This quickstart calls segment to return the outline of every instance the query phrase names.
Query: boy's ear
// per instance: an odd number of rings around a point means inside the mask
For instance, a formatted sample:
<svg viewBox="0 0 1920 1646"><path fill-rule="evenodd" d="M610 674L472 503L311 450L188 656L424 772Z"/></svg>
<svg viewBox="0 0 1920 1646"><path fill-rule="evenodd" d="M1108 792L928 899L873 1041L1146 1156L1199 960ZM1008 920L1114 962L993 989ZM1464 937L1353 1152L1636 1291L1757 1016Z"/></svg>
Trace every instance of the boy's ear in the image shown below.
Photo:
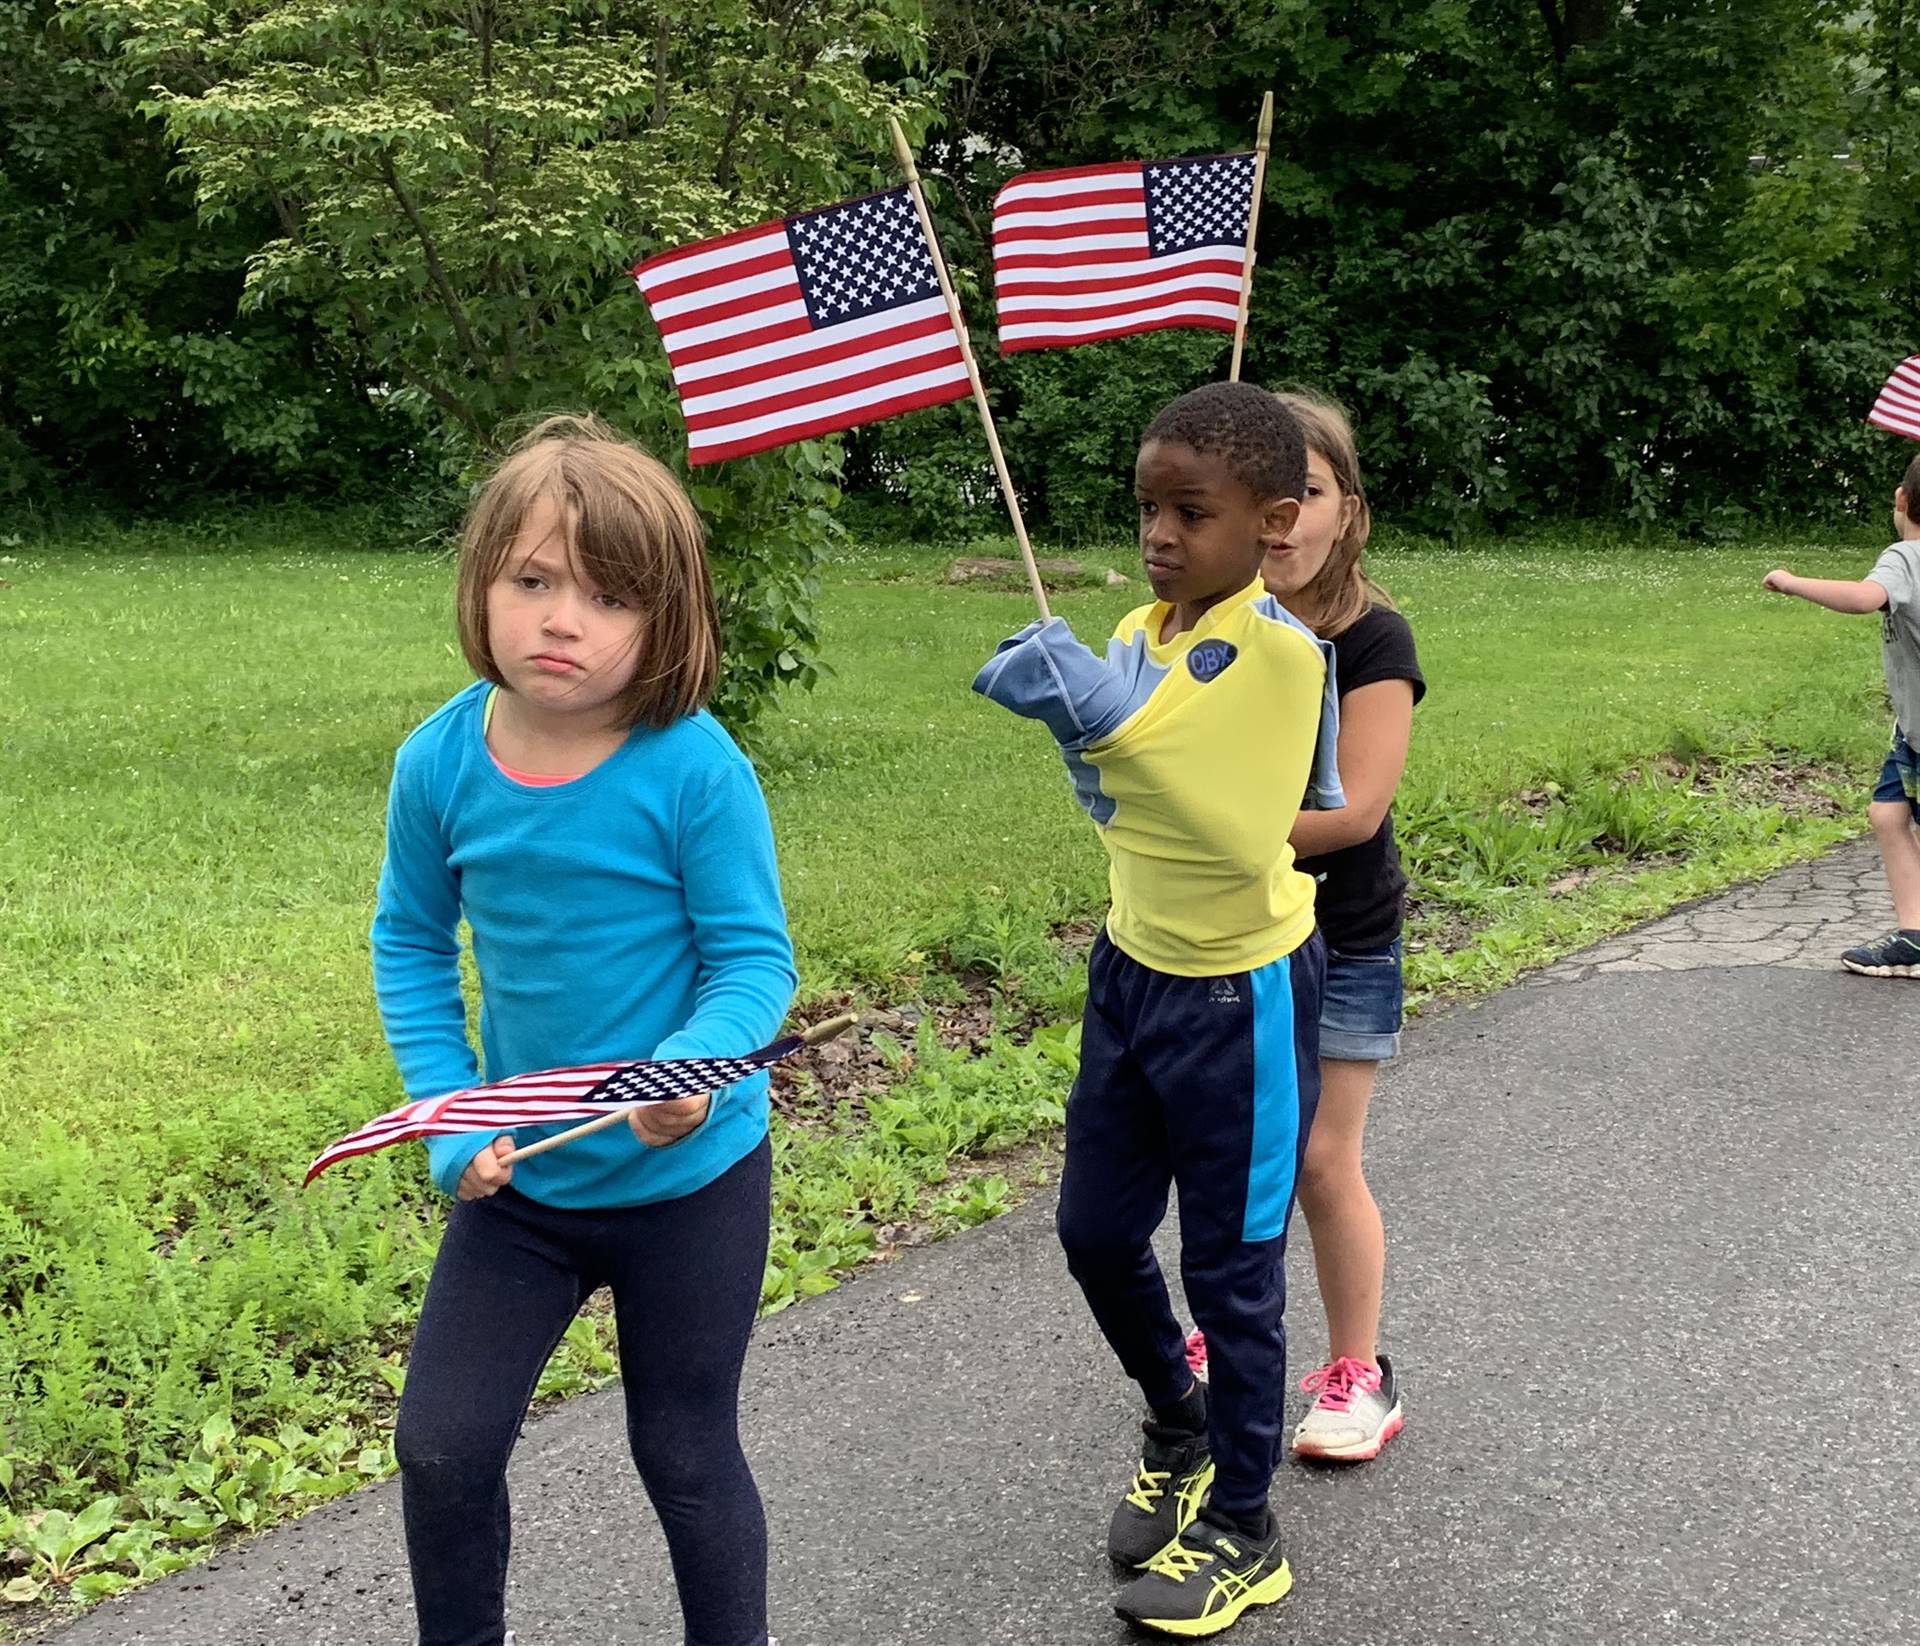
<svg viewBox="0 0 1920 1646"><path fill-rule="evenodd" d="M1263 513L1262 541L1276 546L1289 535L1297 523L1303 506L1299 498L1278 498L1268 502Z"/></svg>

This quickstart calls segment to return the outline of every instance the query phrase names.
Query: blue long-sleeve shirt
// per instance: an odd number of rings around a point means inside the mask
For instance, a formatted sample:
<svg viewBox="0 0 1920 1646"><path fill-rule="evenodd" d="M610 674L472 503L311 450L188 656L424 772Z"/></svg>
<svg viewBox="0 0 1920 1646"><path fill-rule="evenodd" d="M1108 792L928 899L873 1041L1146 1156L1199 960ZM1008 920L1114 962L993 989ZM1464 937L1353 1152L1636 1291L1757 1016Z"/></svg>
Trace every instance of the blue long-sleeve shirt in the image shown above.
<svg viewBox="0 0 1920 1646"><path fill-rule="evenodd" d="M490 687L477 683L450 700L405 741L395 762L372 946L378 1007L409 1098L427 1098L475 1084L481 1077L461 1000L459 922L466 918L481 987L480 1045L486 1079L583 1062L745 1053L775 1038L796 984L767 809L750 765L715 720L701 712L661 729L635 728L618 751L580 779L554 787L528 787L504 775L484 744L483 710ZM762 1074L715 1094L708 1122L679 1144L650 1149L620 1125L515 1165L513 1186L545 1204L566 1207L624 1206L674 1198L703 1187L755 1148L767 1132L767 1077ZM449 1195L491 1132L429 1139L431 1175ZM523 1145L559 1128L518 1129Z"/></svg>

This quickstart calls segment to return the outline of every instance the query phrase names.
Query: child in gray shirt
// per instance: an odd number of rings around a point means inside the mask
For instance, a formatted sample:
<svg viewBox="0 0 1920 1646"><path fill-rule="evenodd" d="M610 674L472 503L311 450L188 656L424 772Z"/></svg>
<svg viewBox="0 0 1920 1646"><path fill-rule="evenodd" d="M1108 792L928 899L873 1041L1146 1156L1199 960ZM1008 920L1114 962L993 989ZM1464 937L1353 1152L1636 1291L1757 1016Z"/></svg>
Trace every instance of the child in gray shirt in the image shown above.
<svg viewBox="0 0 1920 1646"><path fill-rule="evenodd" d="M1883 612L1883 664L1896 718L1892 747L1875 790L1869 813L1895 906L1897 928L1880 941L1847 950L1840 961L1849 970L1866 976L1920 978L1920 811L1920 612L1920 460L1918 456L1909 466L1894 499L1894 519L1899 540L1889 547L1863 581L1805 579L1783 569L1770 572L1763 582L1768 590L1801 597L1841 613Z"/></svg>

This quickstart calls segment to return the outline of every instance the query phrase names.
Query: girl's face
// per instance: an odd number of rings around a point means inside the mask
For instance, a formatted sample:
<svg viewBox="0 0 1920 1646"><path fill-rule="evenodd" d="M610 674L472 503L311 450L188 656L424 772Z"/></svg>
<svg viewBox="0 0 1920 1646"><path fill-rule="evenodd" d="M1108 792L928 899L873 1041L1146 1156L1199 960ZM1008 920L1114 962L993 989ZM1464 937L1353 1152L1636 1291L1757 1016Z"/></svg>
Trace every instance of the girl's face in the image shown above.
<svg viewBox="0 0 1920 1646"><path fill-rule="evenodd" d="M493 661L507 687L536 707L561 713L590 715L607 709L630 684L638 666L643 613L625 602L594 587L585 576L572 549L568 524L558 505L544 496L535 502L487 594L488 639Z"/></svg>
<svg viewBox="0 0 1920 1646"><path fill-rule="evenodd" d="M1324 455L1309 447L1306 487L1298 522L1281 543L1269 549L1262 564L1262 576L1267 591L1284 602L1306 588L1321 571L1334 547L1350 524L1355 506L1354 500L1342 492Z"/></svg>

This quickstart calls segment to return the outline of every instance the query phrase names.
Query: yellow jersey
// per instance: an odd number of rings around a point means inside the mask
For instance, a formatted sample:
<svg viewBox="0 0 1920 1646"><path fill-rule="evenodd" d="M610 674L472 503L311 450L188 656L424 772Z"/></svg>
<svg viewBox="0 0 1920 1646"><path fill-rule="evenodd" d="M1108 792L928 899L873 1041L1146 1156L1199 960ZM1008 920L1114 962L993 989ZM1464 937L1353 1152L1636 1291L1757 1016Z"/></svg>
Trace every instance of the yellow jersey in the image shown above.
<svg viewBox="0 0 1920 1646"><path fill-rule="evenodd" d="M1180 976L1214 976L1259 969L1300 946L1314 928L1314 883L1296 869L1288 837L1302 804L1324 809L1344 805L1335 761L1338 717L1332 650L1255 582L1209 609L1195 627L1161 643L1170 607L1158 602L1130 613L1118 626L1102 660L1074 638L1062 619L1036 623L1004 643L973 683L988 698L1048 725L1060 746L1081 803L1099 829L1110 860L1109 938L1124 952L1152 969Z"/></svg>

